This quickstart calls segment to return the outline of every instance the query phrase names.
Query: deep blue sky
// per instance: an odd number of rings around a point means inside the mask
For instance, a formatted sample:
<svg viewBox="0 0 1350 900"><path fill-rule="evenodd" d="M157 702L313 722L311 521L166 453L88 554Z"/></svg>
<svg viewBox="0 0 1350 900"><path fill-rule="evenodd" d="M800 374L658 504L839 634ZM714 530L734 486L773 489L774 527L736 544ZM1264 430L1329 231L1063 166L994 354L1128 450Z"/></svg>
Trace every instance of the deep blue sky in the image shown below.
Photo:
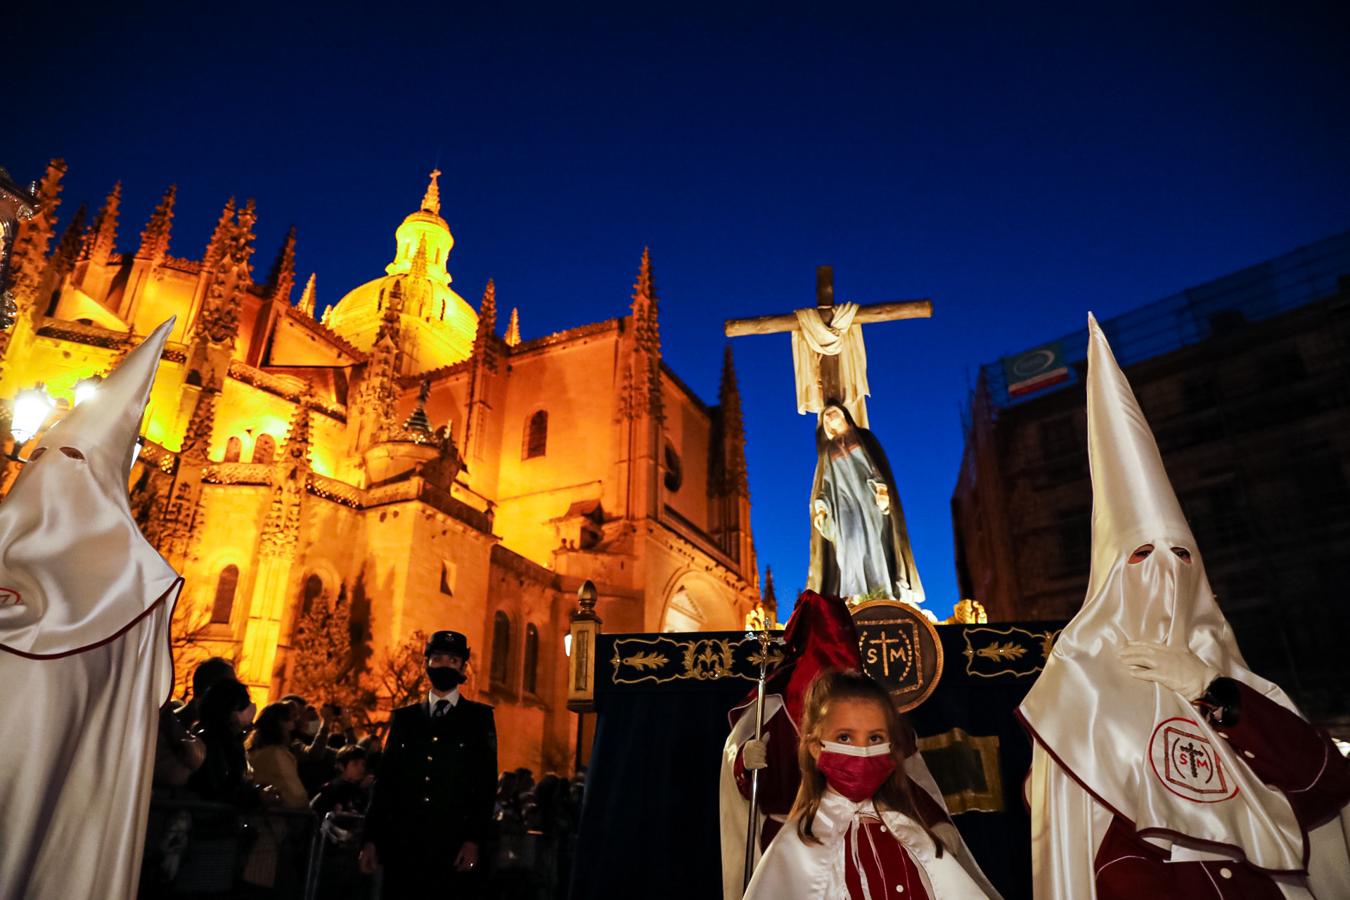
<svg viewBox="0 0 1350 900"><path fill-rule="evenodd" d="M69 162L63 222L81 199L96 205L117 178L125 185L121 247L128 250L166 184L180 185L172 253L198 256L226 196L258 198L258 261L264 273L287 226L298 225L301 278L316 269L321 303L380 273L393 252L392 229L419 202L430 167L442 168L443 212L458 240L449 262L457 290L475 302L490 275L503 307L519 306L525 338L624 313L642 246L652 245L666 359L704 398L716 400L724 317L784 311L813 302L814 265L833 263L839 299L934 298L935 319L868 327L873 425L895 468L930 605L942 616L956 599L949 503L963 446L959 415L975 366L1081 326L1089 308L1106 317L1350 226L1350 31L1342 4L1038 6L1023 4L826 4L798 14L779 4L729 13L682 3L670 14L630 5L547 12L519 3L269 9L233 4L209 12L184 5L88 12L57 3L44 21L9 19L11 65L0 164L25 181L57 154ZM756 542L785 596L805 580L813 421L795 415L787 336L735 341L745 408Z"/></svg>

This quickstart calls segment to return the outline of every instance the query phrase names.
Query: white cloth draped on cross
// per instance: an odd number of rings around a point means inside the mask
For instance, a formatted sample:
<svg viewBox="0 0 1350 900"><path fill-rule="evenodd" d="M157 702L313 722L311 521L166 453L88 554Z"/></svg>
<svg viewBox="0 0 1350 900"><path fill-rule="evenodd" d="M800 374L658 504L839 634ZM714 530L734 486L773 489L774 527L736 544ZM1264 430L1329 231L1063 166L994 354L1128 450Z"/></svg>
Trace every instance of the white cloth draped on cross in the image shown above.
<svg viewBox="0 0 1350 900"><path fill-rule="evenodd" d="M824 405L820 366L822 355L839 357L839 377L843 403L859 427L868 428L865 399L870 393L867 380L865 347L861 327L854 328L853 323L860 306L854 303L843 303L834 307L831 324L826 325L816 307L795 310L797 326L791 333L798 414L819 413Z"/></svg>

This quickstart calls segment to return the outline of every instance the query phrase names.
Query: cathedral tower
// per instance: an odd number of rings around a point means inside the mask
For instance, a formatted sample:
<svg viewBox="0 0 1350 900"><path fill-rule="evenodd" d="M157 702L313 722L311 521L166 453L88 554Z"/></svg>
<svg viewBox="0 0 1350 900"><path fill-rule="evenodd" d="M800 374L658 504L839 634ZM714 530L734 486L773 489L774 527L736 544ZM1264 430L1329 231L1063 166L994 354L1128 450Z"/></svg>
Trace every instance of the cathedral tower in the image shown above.
<svg viewBox="0 0 1350 900"><path fill-rule="evenodd" d="M455 240L440 213L439 170L434 170L419 209L407 216L395 232L396 252L383 277L369 281L346 294L326 315L323 323L364 353L373 349L390 295L397 287L404 305L399 314L403 356L401 374L419 373L457 363L470 357L477 329L478 315L467 301L451 289L447 261Z"/></svg>

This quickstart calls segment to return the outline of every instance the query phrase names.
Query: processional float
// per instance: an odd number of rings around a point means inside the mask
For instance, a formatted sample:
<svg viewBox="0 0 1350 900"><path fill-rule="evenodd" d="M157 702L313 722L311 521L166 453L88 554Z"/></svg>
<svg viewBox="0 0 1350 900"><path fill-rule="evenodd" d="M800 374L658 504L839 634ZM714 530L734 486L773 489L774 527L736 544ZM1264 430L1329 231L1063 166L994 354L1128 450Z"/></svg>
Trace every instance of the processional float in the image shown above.
<svg viewBox="0 0 1350 900"><path fill-rule="evenodd" d="M926 298L864 305L834 302L832 269L817 268L816 305L788 313L725 322L726 336L790 333L798 412L816 415L817 466L806 511L811 538L807 589L814 594L847 598L862 667L886 687L918 733L919 765L957 823L962 835L1004 898L1030 897L1030 871L1023 851L1030 828L1024 807L1005 783L1018 784L1030 761L1030 747L1012 715L1058 634L1055 623L986 624L967 602L957 609L962 618L940 626L923 606L925 597L907 533L896 479L868 421L866 356L861 324L931 317L933 304ZM716 764L722 764L724 796L729 724L760 740L783 701L767 688L789 650L767 622L740 632L605 635L596 611L595 589L588 584L573 618L569 664L569 709L598 715L573 879L572 897L741 896L762 848L764 788L758 770L747 770L748 802L742 803L734 839L709 833L708 821L727 823L727 804L718 800ZM741 718L730 724L726 712L735 707Z"/></svg>

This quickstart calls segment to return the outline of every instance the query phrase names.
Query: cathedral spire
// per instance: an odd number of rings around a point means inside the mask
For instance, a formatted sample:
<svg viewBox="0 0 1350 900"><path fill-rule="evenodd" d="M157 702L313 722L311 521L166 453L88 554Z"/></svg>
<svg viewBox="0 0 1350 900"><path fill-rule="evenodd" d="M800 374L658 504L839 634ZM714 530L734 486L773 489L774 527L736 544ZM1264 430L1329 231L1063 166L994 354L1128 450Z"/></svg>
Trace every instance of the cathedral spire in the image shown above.
<svg viewBox="0 0 1350 900"><path fill-rule="evenodd" d="M473 348L473 357L495 371L497 363L495 281L489 278L481 300L476 333Z"/></svg>
<svg viewBox="0 0 1350 900"><path fill-rule="evenodd" d="M53 264L56 274L57 283L70 272L79 256L83 240L88 213L86 204L81 204L63 233L53 257Z"/></svg>
<svg viewBox="0 0 1350 900"><path fill-rule="evenodd" d="M639 348L658 355L660 348L658 314L658 300L655 289L649 248L644 248L632 298L632 315L636 338Z"/></svg>
<svg viewBox="0 0 1350 900"><path fill-rule="evenodd" d="M256 203L254 199L250 198L243 209L238 212L237 217L238 227L235 232L235 237L233 249L233 257L242 270L242 283L247 284L252 283L249 260L254 251L253 243L255 236L252 229L257 220Z"/></svg>
<svg viewBox="0 0 1350 900"><path fill-rule="evenodd" d="M313 318L315 317L316 307L316 273L311 273L297 305L297 310Z"/></svg>
<svg viewBox="0 0 1350 900"><path fill-rule="evenodd" d="M310 411L306 405L307 395L300 398L296 405L288 430L281 458L284 465L300 465L306 468L310 466L310 453L312 441Z"/></svg>
<svg viewBox="0 0 1350 900"><path fill-rule="evenodd" d="M744 426L740 395L734 365L732 348L729 343L724 349L724 359L719 396L719 409L725 466L724 476L726 489L741 494L748 493L748 481L745 454Z"/></svg>
<svg viewBox="0 0 1350 900"><path fill-rule="evenodd" d="M513 306L510 316L505 336L504 341L508 347L515 347L521 343L521 336L518 309Z"/></svg>
<svg viewBox="0 0 1350 900"><path fill-rule="evenodd" d="M478 324L478 340L481 340L484 336L495 335L496 315L495 281L489 277L481 300Z"/></svg>
<svg viewBox="0 0 1350 900"><path fill-rule="evenodd" d="M409 274L415 279L426 280L428 272L428 256L426 239L424 235L419 238L418 244L410 263Z"/></svg>
<svg viewBox="0 0 1350 900"><path fill-rule="evenodd" d="M777 605L777 600L771 566L766 566L765 579L764 586L761 594L763 605L774 621L776 621Z"/></svg>
<svg viewBox="0 0 1350 900"><path fill-rule="evenodd" d="M187 462L197 465L205 465L209 458L209 452L214 430L217 392L204 389L199 395L185 430L180 449L180 458Z"/></svg>
<svg viewBox="0 0 1350 900"><path fill-rule="evenodd" d="M432 170L430 174L430 181L421 204L420 209L439 215L440 211L440 195L438 181L441 172L438 168Z"/></svg>
<svg viewBox="0 0 1350 900"><path fill-rule="evenodd" d="M296 228L293 224L289 230L269 275L267 297L289 305L291 292L295 279L295 264Z"/></svg>
<svg viewBox="0 0 1350 900"><path fill-rule="evenodd" d="M176 198L176 185L170 185L152 214L145 228L141 233L141 243L136 255L136 259L147 260L156 265L162 263L168 252L174 206Z"/></svg>
<svg viewBox="0 0 1350 900"><path fill-rule="evenodd" d="M221 256L226 238L234 222L236 209L234 197L230 197L226 203L214 229L205 251L203 262L203 268L210 268L220 261Z"/></svg>
<svg viewBox="0 0 1350 900"><path fill-rule="evenodd" d="M223 215L209 246L207 257L210 262L208 288L194 330L203 332L211 343L221 344L233 341L237 337L240 309L239 292L247 289L251 282L249 260L254 250L252 227L256 220L254 204L251 199L244 209L238 211L233 223Z"/></svg>
<svg viewBox="0 0 1350 900"><path fill-rule="evenodd" d="M89 246L88 258L94 263L105 264L114 251L120 207L122 185L119 180L114 186L94 222L92 237Z"/></svg>

